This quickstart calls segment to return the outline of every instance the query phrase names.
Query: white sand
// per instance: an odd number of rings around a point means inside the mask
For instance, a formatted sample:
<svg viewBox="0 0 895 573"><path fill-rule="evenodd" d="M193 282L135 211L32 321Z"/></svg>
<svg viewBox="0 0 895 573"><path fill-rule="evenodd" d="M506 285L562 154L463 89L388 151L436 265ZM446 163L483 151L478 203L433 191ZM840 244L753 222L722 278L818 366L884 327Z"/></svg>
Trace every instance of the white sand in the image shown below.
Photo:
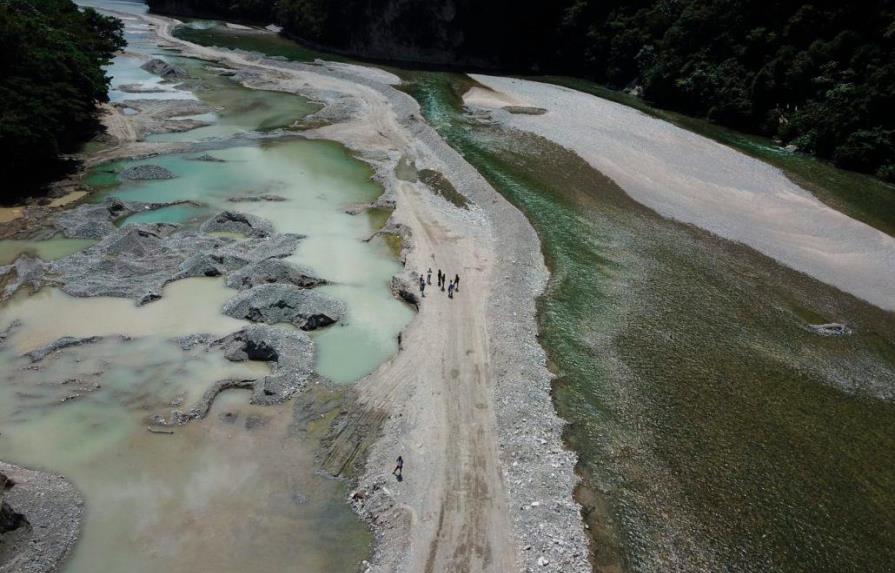
<svg viewBox="0 0 895 573"><path fill-rule="evenodd" d="M504 95L496 99L519 99L549 111L541 116L513 115L497 110L494 116L511 127L537 134L572 150L623 188L632 198L664 216L695 225L727 239L741 242L793 268L887 310L895 310L895 239L824 204L789 180L780 170L713 141L619 104L566 88L530 81L474 74L473 79ZM472 92L464 102L481 107L500 107Z"/></svg>
<svg viewBox="0 0 895 573"><path fill-rule="evenodd" d="M527 101L509 94L480 87L472 87L465 93L463 98L466 105L483 107L500 108L508 106L523 107L533 107Z"/></svg>

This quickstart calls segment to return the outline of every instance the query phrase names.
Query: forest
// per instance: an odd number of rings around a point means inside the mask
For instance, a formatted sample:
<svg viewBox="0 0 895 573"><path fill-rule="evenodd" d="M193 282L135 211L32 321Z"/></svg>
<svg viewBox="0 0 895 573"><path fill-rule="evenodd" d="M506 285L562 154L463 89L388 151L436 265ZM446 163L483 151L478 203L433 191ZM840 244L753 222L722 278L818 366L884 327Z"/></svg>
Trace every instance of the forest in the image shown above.
<svg viewBox="0 0 895 573"><path fill-rule="evenodd" d="M0 201L9 202L25 196L38 194L45 185L73 167L64 155L75 151L98 131L97 104L107 101L108 79L102 68L124 44L121 23L117 20L103 16L91 9L80 11L71 0L0 0L0 162L3 190Z"/></svg>
<svg viewBox="0 0 895 573"><path fill-rule="evenodd" d="M866 172L895 183L895 37L895 8L891 0L868 0L864 2L723 0L438 0L148 0L154 10L185 15L203 15L284 26L286 34L304 42L368 58L497 70L521 74L565 74L593 80L617 89L629 88L653 105L703 118L744 131L764 135L849 169Z"/></svg>

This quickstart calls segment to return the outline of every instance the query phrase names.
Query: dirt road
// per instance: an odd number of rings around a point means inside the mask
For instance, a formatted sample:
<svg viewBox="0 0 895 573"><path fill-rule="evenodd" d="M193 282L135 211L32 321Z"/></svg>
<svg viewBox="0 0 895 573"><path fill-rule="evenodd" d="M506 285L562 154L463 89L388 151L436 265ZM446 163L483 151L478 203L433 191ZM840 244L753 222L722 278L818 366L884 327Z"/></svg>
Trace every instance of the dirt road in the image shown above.
<svg viewBox="0 0 895 573"><path fill-rule="evenodd" d="M506 495L500 470L492 396L493 375L490 363L485 309L492 286L490 244L451 232L437 212L429 209L417 190L408 184L398 186L399 219L412 229L416 245L407 265L421 272L444 270L450 278L459 272L462 286L452 299L433 285L422 302L419 316L404 335L406 350L361 387L362 395L371 407L393 411L401 418L398 442L393 445L393 456L402 455L406 463L404 482L393 484L394 496L410 516L411 543L402 571L518 571L518 545L508 519Z"/></svg>

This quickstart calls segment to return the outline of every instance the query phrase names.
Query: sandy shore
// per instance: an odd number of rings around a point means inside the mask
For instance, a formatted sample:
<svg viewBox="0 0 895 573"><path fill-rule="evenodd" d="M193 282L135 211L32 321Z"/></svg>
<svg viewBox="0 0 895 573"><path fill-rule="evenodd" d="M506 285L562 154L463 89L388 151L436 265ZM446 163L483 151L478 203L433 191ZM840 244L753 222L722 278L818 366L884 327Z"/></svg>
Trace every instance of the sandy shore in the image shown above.
<svg viewBox="0 0 895 573"><path fill-rule="evenodd" d="M585 161L620 185L632 198L664 216L697 226L720 236L745 244L792 268L890 311L895 309L895 238L826 206L807 191L794 184L780 170L713 141L617 103L563 87L530 81L474 74L474 79L498 93L485 99L477 92L468 94L467 105L492 109L495 118L508 126L540 135L579 154ZM524 101L549 111L539 116L510 114L497 108L503 99Z"/></svg>
<svg viewBox="0 0 895 573"><path fill-rule="evenodd" d="M340 141L370 163L396 209L390 223L406 226L413 239L407 256L407 272L443 269L461 276L461 292L451 301L444 293L431 291L421 304L420 313L403 335L404 350L357 386L362 405L383 419L382 435L369 451L365 473L359 480L355 506L373 525L378 541L371 569L386 571L588 571L586 534L571 492L578 481L574 473L575 456L561 446L562 421L553 412L545 354L536 341L535 297L543 291L547 276L535 232L522 215L486 183L422 118L415 100L392 87L399 79L382 71L344 64L308 65L261 58L254 54L200 47L171 37L171 20L147 16L161 38L195 57L223 62L241 71L246 86L301 94L326 104L321 116L337 121L303 135ZM474 205L468 210L457 208L418 182L399 180L394 173L401 158L440 172ZM405 459L405 479L399 483L390 473L399 454Z"/></svg>

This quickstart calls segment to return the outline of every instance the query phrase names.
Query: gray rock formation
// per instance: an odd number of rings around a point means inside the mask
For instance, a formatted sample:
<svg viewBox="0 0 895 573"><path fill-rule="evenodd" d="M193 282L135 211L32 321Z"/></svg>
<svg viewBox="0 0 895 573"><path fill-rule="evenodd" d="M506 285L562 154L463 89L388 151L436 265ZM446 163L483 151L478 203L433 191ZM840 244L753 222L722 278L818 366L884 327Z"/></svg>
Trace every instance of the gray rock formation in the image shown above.
<svg viewBox="0 0 895 573"><path fill-rule="evenodd" d="M0 267L0 300L4 300L15 293L18 289L24 286L29 287L33 291L38 290L43 283L49 264L39 259L26 256L19 256L12 264Z"/></svg>
<svg viewBox="0 0 895 573"><path fill-rule="evenodd" d="M316 276L310 270L298 267L280 259L266 259L259 262L248 265L230 274L227 279L227 286L241 290L264 284L276 283L281 284L290 284L303 288L313 288L327 282Z"/></svg>
<svg viewBox="0 0 895 573"><path fill-rule="evenodd" d="M190 201L161 202L156 203L128 202L113 198L109 198L105 202L98 204L85 204L72 209L61 212L53 223L55 228L67 238L78 239L101 239L109 235L120 231L115 224L129 216L139 212L145 212L175 205L192 205L196 206L200 204Z"/></svg>
<svg viewBox="0 0 895 573"><path fill-rule="evenodd" d="M164 425L177 425L206 417L216 397L223 391L236 388L252 390L252 404L269 405L281 403L289 399L306 384L313 372L314 358L313 343L306 333L285 327L264 325L251 325L240 331L219 339L211 339L206 335L193 335L179 339L180 347L187 351L222 350L228 359L237 362L251 360L269 362L271 374L262 378L251 380L226 379L216 382L205 392L199 402L186 412L173 411L168 419L156 419L157 423Z"/></svg>
<svg viewBox="0 0 895 573"><path fill-rule="evenodd" d="M167 180L176 178L175 174L163 167L155 165L137 165L125 169L119 173L119 178L123 180Z"/></svg>
<svg viewBox="0 0 895 573"><path fill-rule="evenodd" d="M77 541L83 514L83 499L75 487L61 476L32 470L0 462L0 507L0 573L45 573L59 570Z"/></svg>
<svg viewBox="0 0 895 573"><path fill-rule="evenodd" d="M136 212L136 208L130 204L113 199L101 204L85 204L69 210L64 211L56 218L55 225L67 238L82 239L99 239L116 231L114 222Z"/></svg>
<svg viewBox="0 0 895 573"><path fill-rule="evenodd" d="M290 284L263 284L244 291L224 304L223 312L232 317L270 324L287 323L309 331L328 326L339 320L345 312L343 303L320 293L300 288Z"/></svg>
<svg viewBox="0 0 895 573"><path fill-rule="evenodd" d="M130 226L116 231L86 250L52 263L51 267L55 282L60 285L63 291L74 296L114 296L134 299L141 305L160 298L163 287L171 281L198 276L219 276L248 264L272 257L284 257L293 253L300 239L298 235L278 235L263 239L248 239L240 241L224 237L213 237L181 230L178 226L165 224Z"/></svg>
<svg viewBox="0 0 895 573"><path fill-rule="evenodd" d="M0 473L0 536L8 532L18 529L24 523L24 517L20 514L16 512L6 503L5 498L6 491L11 488L14 484L5 474Z"/></svg>
<svg viewBox="0 0 895 573"><path fill-rule="evenodd" d="M224 232L239 233L249 237L268 237L274 233L273 225L268 221L254 215L239 213L231 211L224 211L215 215L203 223L200 229L203 233Z"/></svg>
<svg viewBox="0 0 895 573"><path fill-rule="evenodd" d="M182 69L158 58L154 58L141 65L141 69L159 76L166 80L171 80L180 79L188 77L188 74Z"/></svg>

